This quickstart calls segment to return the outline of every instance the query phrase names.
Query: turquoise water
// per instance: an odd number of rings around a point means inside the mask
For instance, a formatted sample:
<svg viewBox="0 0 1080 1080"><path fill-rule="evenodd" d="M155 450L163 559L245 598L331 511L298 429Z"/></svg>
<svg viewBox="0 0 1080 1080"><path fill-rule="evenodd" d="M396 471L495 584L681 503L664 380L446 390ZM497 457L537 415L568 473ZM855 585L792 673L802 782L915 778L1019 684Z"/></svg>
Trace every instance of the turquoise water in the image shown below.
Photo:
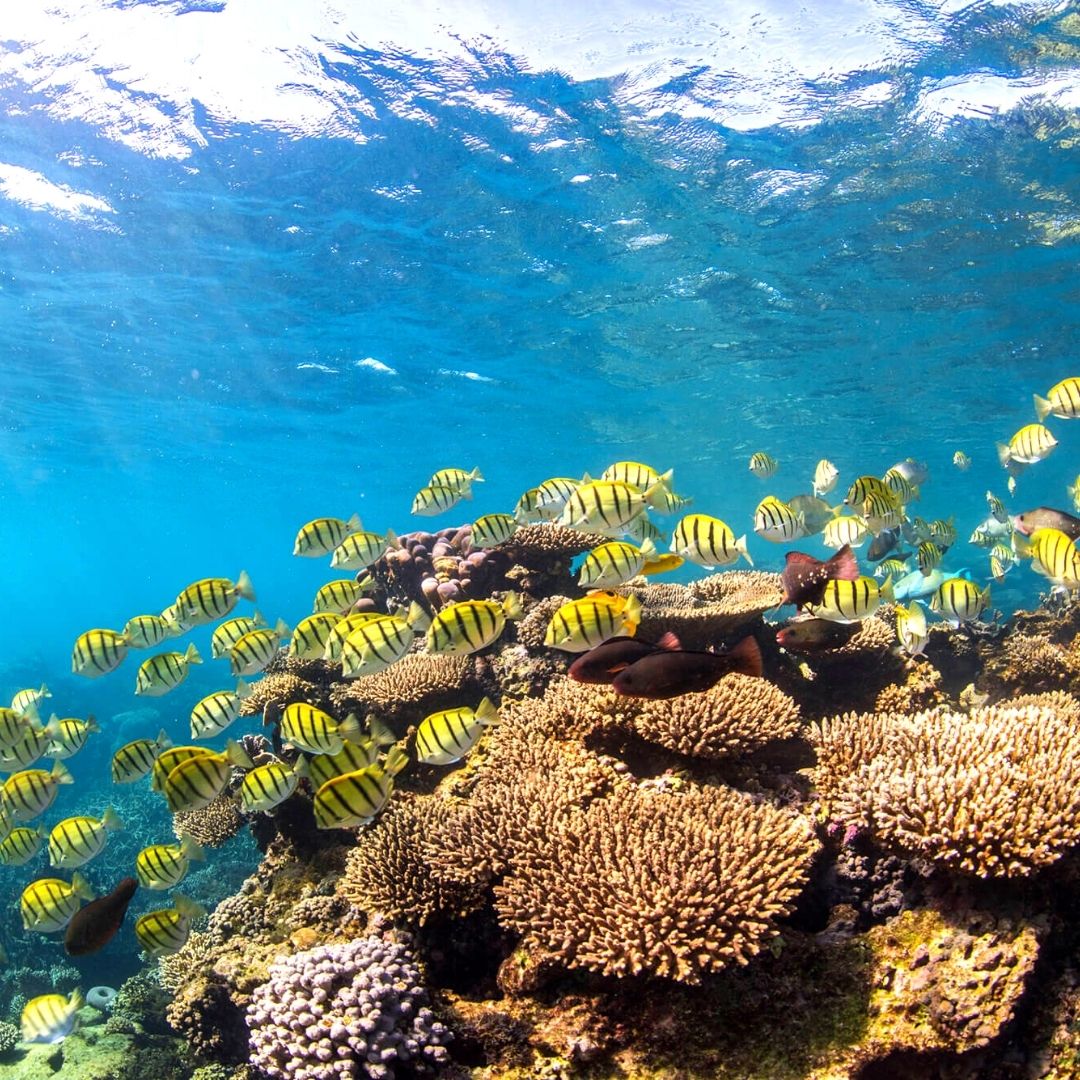
<svg viewBox="0 0 1080 1080"><path fill-rule="evenodd" d="M142 707L138 733L183 735L192 703L230 681L219 663L198 668L179 691L148 703L134 696L134 662L96 683L70 676L70 646L79 632L164 608L189 580L250 572L265 616L295 624L331 571L290 554L297 526L314 516L360 513L369 528L409 531L411 497L437 467L481 467L475 502L431 522L440 527L511 507L524 489L552 475L579 475L628 457L675 470L677 489L742 533L762 495L804 492L820 456L834 460L845 483L913 454L931 467L919 514L955 517L960 539L945 565L986 580L986 553L963 542L985 514L989 487L1015 512L1042 504L1072 509L1066 489L1080 471L1080 423L1049 422L1061 445L1007 496L993 445L1034 419L1030 396L1075 373L1080 174L1076 166L1080 23L1065 5L789 4L618 8L601 21L568 6L534 22L524 6L492 22L466 4L371 21L349 4L72 2L12 15L0 49L0 463L5 512L0 516L0 698L45 680L62 715L97 714L106 732L72 764L78 780L50 813L104 809L108 757L130 727L113 718ZM1035 600L1042 581L1021 567L993 595L1004 611ZM765 483L746 470L755 449L780 458L780 473ZM749 536L757 566L779 568L785 548ZM100 964L128 970L135 956L116 944ZM972 456L970 472L952 468L956 449ZM15 917L0 937L17 952ZM90 869L99 888L112 871ZM209 654L206 630L191 637Z"/></svg>

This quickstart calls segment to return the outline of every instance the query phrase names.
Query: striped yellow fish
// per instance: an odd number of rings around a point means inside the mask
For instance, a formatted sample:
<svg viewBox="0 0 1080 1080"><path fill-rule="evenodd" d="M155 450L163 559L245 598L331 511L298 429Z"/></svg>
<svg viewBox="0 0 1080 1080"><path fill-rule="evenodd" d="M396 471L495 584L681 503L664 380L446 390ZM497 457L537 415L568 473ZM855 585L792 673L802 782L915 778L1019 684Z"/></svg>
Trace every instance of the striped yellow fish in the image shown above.
<svg viewBox="0 0 1080 1080"><path fill-rule="evenodd" d="M677 523L671 541L670 550L682 558L708 569L718 566L731 565L741 556L753 567L753 562L747 550L745 534L737 539L730 527L720 519L702 514L690 514Z"/></svg>
<svg viewBox="0 0 1080 1080"><path fill-rule="evenodd" d="M554 613L546 631L544 642L546 646L570 652L582 652L595 647L612 636L634 636L640 621L641 609L640 601L633 595L626 597L611 593L595 592L563 605Z"/></svg>
<svg viewBox="0 0 1080 1080"><path fill-rule="evenodd" d="M501 603L493 600L470 600L446 606L436 614L426 633L426 647L429 652L442 654L467 655L487 647L499 637L508 619L521 618L522 610L518 594L509 591Z"/></svg>
<svg viewBox="0 0 1080 1080"><path fill-rule="evenodd" d="M874 614L881 603L893 603L894 597L891 579L886 579L880 586L873 577L861 576L853 580L830 579L826 583L820 604L808 604L804 607L812 616L846 624L860 621Z"/></svg>
<svg viewBox="0 0 1080 1080"><path fill-rule="evenodd" d="M871 491L861 505L861 512L868 528L875 536L883 530L893 528L900 524L903 517L903 508L896 496L890 492L885 493Z"/></svg>
<svg viewBox="0 0 1080 1080"><path fill-rule="evenodd" d="M1036 529L1028 538L1016 532L1013 541L1018 554L1032 559L1032 567L1055 585L1073 591L1080 589L1080 552L1066 533L1052 528Z"/></svg>
<svg viewBox="0 0 1080 1080"><path fill-rule="evenodd" d="M173 635L180 635L193 627L194 623L182 614L178 605L174 602L162 611L160 615L172 629Z"/></svg>
<svg viewBox="0 0 1080 1080"><path fill-rule="evenodd" d="M588 481L580 484L566 502L556 522L561 526L580 531L616 537L624 534L629 524L644 512L647 506L657 501L667 489L658 483L643 493L627 484L611 481Z"/></svg>
<svg viewBox="0 0 1080 1080"><path fill-rule="evenodd" d="M918 600L913 600L909 606L896 605L896 621L897 637L901 646L909 656L915 656L922 653L928 640L928 633L925 612Z"/></svg>
<svg viewBox="0 0 1080 1080"><path fill-rule="evenodd" d="M46 698L53 697L46 684L42 683L40 688L29 688L18 691L12 698L11 707L16 712L21 714L29 712L33 714Z"/></svg>
<svg viewBox="0 0 1080 1080"><path fill-rule="evenodd" d="M559 517L568 501L583 481L565 477L554 477L544 481L536 489L536 512L540 520L554 520Z"/></svg>
<svg viewBox="0 0 1080 1080"><path fill-rule="evenodd" d="M448 468L439 470L432 474L428 482L429 487L444 486L456 491L465 492L469 490L473 482L485 482L480 470L477 466L471 470L466 470L459 468Z"/></svg>
<svg viewBox="0 0 1080 1080"><path fill-rule="evenodd" d="M78 1028L78 1012L83 1006L84 1000L80 990L76 988L67 999L59 994L48 994L35 997L24 1006L20 1018L20 1025L23 1042L29 1043L58 1044Z"/></svg>
<svg viewBox="0 0 1080 1080"><path fill-rule="evenodd" d="M1010 523L1010 516L1004 504L1000 498L995 495L992 491L988 490L985 495L986 501L991 514L998 522L1004 523Z"/></svg>
<svg viewBox="0 0 1080 1080"><path fill-rule="evenodd" d="M992 548L989 555L991 572L994 580L1000 583L1016 563L1016 556L1011 548L1004 544L999 543Z"/></svg>
<svg viewBox="0 0 1080 1080"><path fill-rule="evenodd" d="M657 546L665 540L664 533L646 515L642 514L631 522L625 533L626 538L639 546L648 540Z"/></svg>
<svg viewBox="0 0 1080 1080"><path fill-rule="evenodd" d="M973 583L959 576L945 580L931 598L930 605L932 609L954 625L975 620L987 607L990 595L990 585L981 590Z"/></svg>
<svg viewBox="0 0 1080 1080"><path fill-rule="evenodd" d="M544 520L539 508L539 488L530 488L523 493L517 501L513 514L515 521L521 525L537 523Z"/></svg>
<svg viewBox="0 0 1080 1080"><path fill-rule="evenodd" d="M778 543L789 542L805 535L805 519L803 514L796 514L789 505L770 495L761 501L755 510L754 519L754 531L764 539Z"/></svg>
<svg viewBox="0 0 1080 1080"><path fill-rule="evenodd" d="M206 914L205 909L197 903L181 895L174 895L172 908L152 911L140 917L135 924L136 937L142 947L151 957L158 958L176 953L187 943L193 920Z"/></svg>
<svg viewBox="0 0 1080 1080"><path fill-rule="evenodd" d="M345 616L335 615L335 624L327 635L322 658L332 662L339 661L344 642L349 635L365 623L386 617L386 613L375 611L354 612ZM422 611L414 602L407 617L407 621L412 617L413 607Z"/></svg>
<svg viewBox="0 0 1080 1080"><path fill-rule="evenodd" d="M1039 424L1030 424L1023 427L1014 434L1007 444L996 443L999 461L1002 467L1007 468L1014 464L1027 465L1039 462L1048 457L1057 445L1057 441L1046 427Z"/></svg>
<svg viewBox="0 0 1080 1080"><path fill-rule="evenodd" d="M333 778L362 769L377 762L379 754L379 748L375 738L363 737L356 742L344 742L341 750L336 754L317 754L301 759L294 768L298 775L307 775L315 789Z"/></svg>
<svg viewBox="0 0 1080 1080"><path fill-rule="evenodd" d="M961 471L966 471L970 468L971 460L969 456L962 450L957 450L954 454L952 460L954 465Z"/></svg>
<svg viewBox="0 0 1080 1080"><path fill-rule="evenodd" d="M918 485L913 484L902 471L892 467L884 475L883 479L890 491L899 501L901 505L905 505L920 498L920 491Z"/></svg>
<svg viewBox="0 0 1080 1080"><path fill-rule="evenodd" d="M373 586L374 582L369 575L363 582L352 579L337 579L327 583L318 590L313 600L313 613L331 612L341 614L346 612Z"/></svg>
<svg viewBox="0 0 1080 1080"><path fill-rule="evenodd" d="M104 850L110 833L123 829L123 822L110 806L99 819L86 816L76 816L63 819L50 831L48 843L50 865L57 868L75 869L81 867L94 858Z"/></svg>
<svg viewBox="0 0 1080 1080"><path fill-rule="evenodd" d="M658 483L669 489L673 481L673 470L668 470L662 474L650 466L642 463L630 461L620 461L608 466L599 477L604 481L613 481L626 484L643 493Z"/></svg>
<svg viewBox="0 0 1080 1080"><path fill-rule="evenodd" d="M405 765L408 759L400 747L393 747L382 766L375 764L331 779L317 789L314 799L314 810L317 827L323 829L367 825L385 807L393 788L393 778Z"/></svg>
<svg viewBox="0 0 1080 1080"><path fill-rule="evenodd" d="M834 488L839 476L839 472L833 463L827 459L821 459L816 465L812 483L812 494L816 497L820 497L828 493Z"/></svg>
<svg viewBox="0 0 1080 1080"><path fill-rule="evenodd" d="M1080 378L1069 377L1054 385L1044 398L1038 395L1032 396L1037 418L1040 424L1050 415L1063 419L1080 418Z"/></svg>
<svg viewBox="0 0 1080 1080"><path fill-rule="evenodd" d="M77 638L73 648L72 661L72 672L88 678L97 678L116 669L126 656L129 646L128 639L122 634L109 629L93 629L85 632Z"/></svg>
<svg viewBox="0 0 1080 1080"><path fill-rule="evenodd" d="M331 632L342 619L336 612L322 612L305 617L298 622L292 633L287 651L289 655L298 659L309 660L321 659L324 654L327 640Z"/></svg>
<svg viewBox="0 0 1080 1080"><path fill-rule="evenodd" d="M586 554L579 571L578 584L585 589L605 589L616 588L642 573L647 562L656 559L657 554L655 546L651 541L646 541L641 547L621 541L613 541L599 545Z"/></svg>
<svg viewBox="0 0 1080 1080"><path fill-rule="evenodd" d="M186 745L188 746L170 746L158 755L153 762L151 772L151 789L155 791L162 791L165 781L172 769L189 758L210 755L214 753L210 748L203 746Z"/></svg>
<svg viewBox="0 0 1080 1080"><path fill-rule="evenodd" d="M44 933L49 933L64 929L81 906L81 899L92 900L95 895L85 878L76 871L70 884L60 879L46 878L35 880L23 890L20 899L20 908L24 929Z"/></svg>
<svg viewBox="0 0 1080 1080"><path fill-rule="evenodd" d="M470 751L479 739L485 727L499 723L498 711L489 698L484 697L476 709L461 707L444 710L426 716L417 729L415 740L417 760L425 764L434 765L449 764L458 761Z"/></svg>
<svg viewBox="0 0 1080 1080"><path fill-rule="evenodd" d="M47 726L52 734L52 744L47 753L52 757L60 759L68 759L80 751L88 740L90 735L99 732L100 728L95 719L91 715L85 721L72 717L62 719L53 714Z"/></svg>
<svg viewBox="0 0 1080 1080"><path fill-rule="evenodd" d="M824 527L823 543L830 548L839 549L846 545L855 548L861 547L867 540L871 534L866 522L863 518L857 515L838 515L829 521Z"/></svg>
<svg viewBox="0 0 1080 1080"><path fill-rule="evenodd" d="M211 738L226 730L239 716L243 701L252 694L252 687L239 678L235 690L220 690L203 697L193 708L190 717L190 730L192 739L202 739Z"/></svg>
<svg viewBox="0 0 1080 1080"><path fill-rule="evenodd" d="M898 578L908 573L908 567L905 560L894 558L882 560L874 570L874 576L883 579L887 577Z"/></svg>
<svg viewBox="0 0 1080 1080"><path fill-rule="evenodd" d="M158 755L168 749L172 743L163 729L155 739L142 738L124 744L113 755L111 765L111 774L114 783L125 784L135 782L149 773Z"/></svg>
<svg viewBox="0 0 1080 1080"><path fill-rule="evenodd" d="M399 616L386 615L380 618L366 621L349 634L343 643L340 655L342 674L346 679L374 674L389 667L407 653L415 637L415 631L407 620Z"/></svg>
<svg viewBox="0 0 1080 1080"><path fill-rule="evenodd" d="M146 614L135 616L128 620L123 629L123 634L132 648L154 648L167 638L173 636L180 631L180 627L159 614Z"/></svg>
<svg viewBox="0 0 1080 1080"><path fill-rule="evenodd" d="M172 813L200 809L208 805L220 796L229 783L233 765L248 769L254 767L250 758L239 744L230 740L225 751L221 753L208 753L186 759L170 770L161 788Z"/></svg>
<svg viewBox="0 0 1080 1080"><path fill-rule="evenodd" d="M245 810L250 813L258 811L269 811L290 797L296 789L299 777L292 768L280 761L272 761L252 769L246 774L239 790L239 798Z"/></svg>
<svg viewBox="0 0 1080 1080"><path fill-rule="evenodd" d="M944 551L953 545L957 538L957 532L953 523L953 516L948 519L936 519L929 524L929 538L934 540L938 545Z"/></svg>
<svg viewBox="0 0 1080 1080"><path fill-rule="evenodd" d="M502 513L492 513L477 518L470 527L470 541L473 549L485 549L495 547L508 541L516 530L518 526L518 522L513 515Z"/></svg>
<svg viewBox="0 0 1080 1080"><path fill-rule="evenodd" d="M13 829L0 845L0 863L11 866L22 866L32 860L40 851L45 838L48 834L44 827L31 828L23 826Z"/></svg>
<svg viewBox="0 0 1080 1080"><path fill-rule="evenodd" d="M435 516L443 513L459 503L463 499L472 499L470 489L461 490L441 484L425 486L416 493L412 502L411 513L420 516Z"/></svg>
<svg viewBox="0 0 1080 1080"><path fill-rule="evenodd" d="M174 652L165 652L148 657L140 666L137 675L135 694L145 696L162 696L181 684L187 677L191 664L202 664L202 658L193 642L184 653Z"/></svg>
<svg viewBox="0 0 1080 1080"><path fill-rule="evenodd" d="M157 890L171 889L187 875L191 861L204 861L205 857L201 846L185 833L179 844L158 844L143 848L136 857L136 873L139 883L148 889Z"/></svg>
<svg viewBox="0 0 1080 1080"><path fill-rule="evenodd" d="M24 733L23 738L12 746L0 752L0 769L6 770L27 769L43 756L51 743L55 729L30 725Z"/></svg>
<svg viewBox="0 0 1080 1080"><path fill-rule="evenodd" d="M256 612L252 617L246 616L234 617L223 622L215 628L211 638L211 656L215 659L226 658L229 651L244 635L253 631L268 626L260 613Z"/></svg>
<svg viewBox="0 0 1080 1080"><path fill-rule="evenodd" d="M362 729L359 720L352 715L339 722L327 713L305 702L298 702L288 705L282 712L280 723L282 738L300 749L312 754L339 754L346 742L358 741L362 736Z"/></svg>
<svg viewBox="0 0 1080 1080"><path fill-rule="evenodd" d="M680 512L690 506L693 502L693 498L672 492L663 486L649 490L652 492L649 504L658 514L668 515Z"/></svg>
<svg viewBox="0 0 1080 1080"><path fill-rule="evenodd" d="M384 534L367 531L361 531L350 534L332 553L331 567L346 570L360 570L377 562L388 550L397 545L397 538L391 529Z"/></svg>
<svg viewBox="0 0 1080 1080"><path fill-rule="evenodd" d="M35 769L16 772L9 776L0 789L0 796L13 821L18 822L31 820L49 808L55 799L60 785L74 783L71 773L61 761L57 760L50 771Z"/></svg>
<svg viewBox="0 0 1080 1080"><path fill-rule="evenodd" d="M280 618L274 628L257 629L244 634L228 652L232 674L237 677L256 674L265 669L277 654L282 640L290 634L290 627Z"/></svg>
<svg viewBox="0 0 1080 1080"><path fill-rule="evenodd" d="M925 577L941 563L943 555L941 548L931 540L926 540L919 544L916 553L918 568Z"/></svg>
<svg viewBox="0 0 1080 1080"><path fill-rule="evenodd" d="M22 741L27 731L33 724L36 719L35 713L21 713L11 708L0 706L0 750L6 750Z"/></svg>
<svg viewBox="0 0 1080 1080"><path fill-rule="evenodd" d="M749 471L759 479L767 479L775 474L779 466L779 462L767 452L759 451L752 454L749 463Z"/></svg>
<svg viewBox="0 0 1080 1080"><path fill-rule="evenodd" d="M201 625L216 621L229 613L241 597L253 602L256 598L252 583L246 571L242 571L235 583L225 578L205 578L188 585L176 598L175 605L182 624L188 627Z"/></svg>
<svg viewBox="0 0 1080 1080"><path fill-rule="evenodd" d="M340 545L351 532L359 531L363 528L360 517L355 514L348 520L331 517L318 518L308 522L300 528L294 542L293 555L303 557L321 557L331 552Z"/></svg>
<svg viewBox="0 0 1080 1080"><path fill-rule="evenodd" d="M863 475L856 478L849 487L843 502L853 509L860 509L868 497L873 493L879 494L892 502L893 494L885 481L873 475Z"/></svg>

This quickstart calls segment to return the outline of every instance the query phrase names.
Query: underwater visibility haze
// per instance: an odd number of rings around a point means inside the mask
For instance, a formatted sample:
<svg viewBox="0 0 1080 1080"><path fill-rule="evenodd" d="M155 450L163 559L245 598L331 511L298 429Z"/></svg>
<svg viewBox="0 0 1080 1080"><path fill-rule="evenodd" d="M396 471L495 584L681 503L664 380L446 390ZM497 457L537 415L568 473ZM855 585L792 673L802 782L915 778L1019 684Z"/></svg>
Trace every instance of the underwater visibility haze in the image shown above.
<svg viewBox="0 0 1080 1080"><path fill-rule="evenodd" d="M367 1076L910 1076L1071 1075L1074 952L1067 884L1080 831L1080 645L1072 598L1080 587L1080 357L1076 356L1080 227L1080 13L1074 4L885 0L379 6L306 0L58 0L6 9L0 36L0 611L0 702L46 683L35 709L0 710L4 828L74 825L27 860L0 846L0 1077L31 1078L63 1061L63 1075L228 1078ZM206 734L203 767L115 785L116 751L139 739L147 767L168 746L192 746L191 711L207 694L235 692ZM328 662L324 640L338 617L364 610L393 618L365 637ZM259 611L244 655L211 657L215 626ZM96 721L54 777L56 715ZM316 590L334 578L362 583L304 629ZM172 610L148 649L124 634L130 618ZM188 644L150 679L158 693L135 693L141 661ZM329 554L353 533L378 546L331 570ZM46 911L35 929L24 889L47 878L68 892L34 895ZM135 858L152 844L172 845L156 880ZM120 887L117 901L92 910L63 942L74 911ZM120 1004L70 999L101 985L121 989ZM579 577L601 542L625 545ZM617 462L648 463L645 475L604 472ZM891 1073L915 1053L929 1072Z"/></svg>

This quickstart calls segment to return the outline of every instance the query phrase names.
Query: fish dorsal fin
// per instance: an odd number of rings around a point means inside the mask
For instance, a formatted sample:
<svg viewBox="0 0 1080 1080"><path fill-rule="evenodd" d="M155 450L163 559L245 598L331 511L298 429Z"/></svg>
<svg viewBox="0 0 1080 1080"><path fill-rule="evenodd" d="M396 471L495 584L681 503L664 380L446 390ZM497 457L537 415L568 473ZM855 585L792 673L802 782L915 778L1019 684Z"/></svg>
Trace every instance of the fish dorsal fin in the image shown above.
<svg viewBox="0 0 1080 1080"><path fill-rule="evenodd" d="M833 557L828 560L828 565L831 577L842 580L857 580L860 575L858 561L849 543L845 544Z"/></svg>
<svg viewBox="0 0 1080 1080"><path fill-rule="evenodd" d="M820 561L812 556L798 551L791 551L786 554L786 566L797 565L818 565Z"/></svg>
<svg viewBox="0 0 1080 1080"><path fill-rule="evenodd" d="M669 631L664 633L661 637L655 644L660 649L668 651L674 651L682 649L681 643L676 635L673 632Z"/></svg>
<svg viewBox="0 0 1080 1080"><path fill-rule="evenodd" d="M754 677L763 677L763 665L760 647L753 636L747 635L724 655L727 660L732 661L732 670Z"/></svg>

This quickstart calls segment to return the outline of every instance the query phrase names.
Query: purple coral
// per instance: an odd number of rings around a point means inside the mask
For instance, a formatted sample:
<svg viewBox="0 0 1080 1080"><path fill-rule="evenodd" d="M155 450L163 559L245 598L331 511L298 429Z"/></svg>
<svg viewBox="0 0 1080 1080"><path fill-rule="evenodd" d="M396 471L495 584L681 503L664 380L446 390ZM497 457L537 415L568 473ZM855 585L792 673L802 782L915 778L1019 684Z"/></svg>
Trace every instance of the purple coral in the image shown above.
<svg viewBox="0 0 1080 1080"><path fill-rule="evenodd" d="M317 947L281 960L270 966L270 980L256 989L247 1013L253 1064L274 1080L329 1080L341 1077L393 1077L395 1061L444 1063L448 1056L443 1044L451 1035L426 1006L427 999L418 965L407 946L372 936L345 943Z"/></svg>

